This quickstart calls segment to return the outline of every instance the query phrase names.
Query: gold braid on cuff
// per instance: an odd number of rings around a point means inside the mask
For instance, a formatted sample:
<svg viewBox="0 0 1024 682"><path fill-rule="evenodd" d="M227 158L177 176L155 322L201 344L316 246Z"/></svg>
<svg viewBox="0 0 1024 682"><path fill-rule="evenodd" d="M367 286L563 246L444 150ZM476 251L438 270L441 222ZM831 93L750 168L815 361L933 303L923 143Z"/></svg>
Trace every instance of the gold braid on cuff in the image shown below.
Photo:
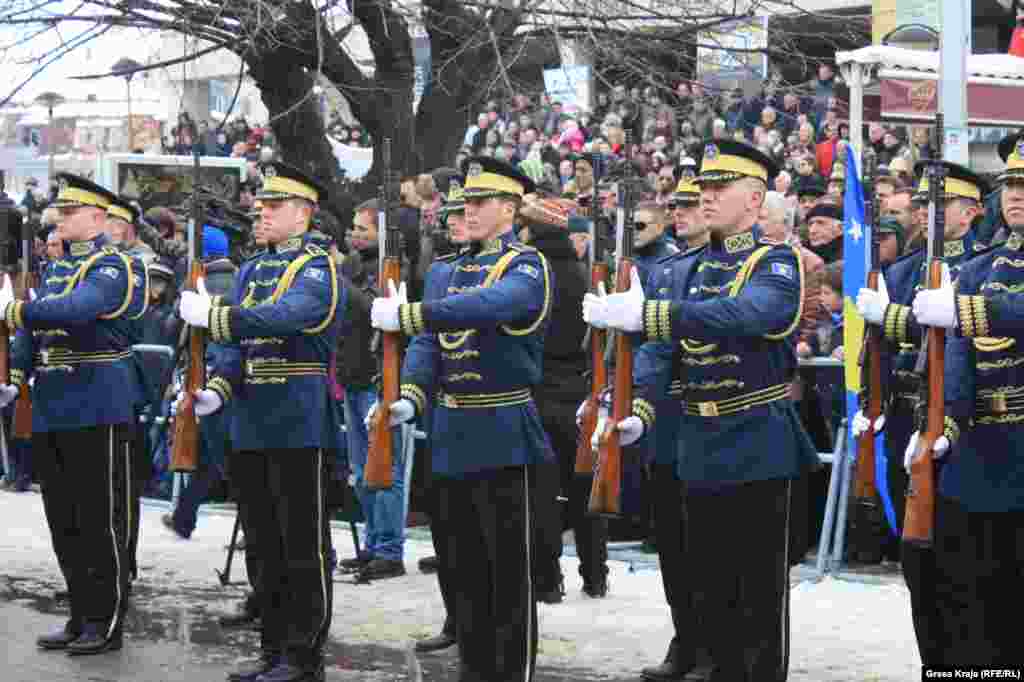
<svg viewBox="0 0 1024 682"><path fill-rule="evenodd" d="M656 414L654 406L646 400L641 398L634 398L632 405L633 414L638 417L643 421L645 427L645 431L649 431L653 426Z"/></svg>
<svg viewBox="0 0 1024 682"><path fill-rule="evenodd" d="M400 397L411 401L415 406L418 414L424 414L427 401L425 392L418 386L414 384L402 384L400 387Z"/></svg>

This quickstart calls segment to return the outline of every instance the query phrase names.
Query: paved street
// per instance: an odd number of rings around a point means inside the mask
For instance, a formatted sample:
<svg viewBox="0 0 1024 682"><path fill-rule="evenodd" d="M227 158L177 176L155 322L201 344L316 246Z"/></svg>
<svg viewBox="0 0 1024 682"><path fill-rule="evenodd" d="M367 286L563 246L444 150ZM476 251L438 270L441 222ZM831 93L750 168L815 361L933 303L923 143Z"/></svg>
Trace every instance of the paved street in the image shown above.
<svg viewBox="0 0 1024 682"><path fill-rule="evenodd" d="M34 636L63 623L66 607L53 601L53 591L64 588L50 546L40 499L36 493L0 495L0 516L7 522L0 546L0 633L4 653L0 667L2 682L209 682L220 681L235 663L253 655L258 643L256 632L221 629L216 616L233 609L246 591L243 584L220 587L213 568L222 566L233 517L221 511L201 515L198 531L189 542L175 539L158 523L162 509L148 504L143 511L139 578L127 620L125 648L120 652L84 659L37 651ZM800 682L905 682L919 677L906 591L897 575L855 576L850 580L808 581L809 571L801 568L793 573L791 681ZM567 592L565 603L540 607L541 644L537 682L601 680L638 680L640 667L659 661L670 636L667 613L654 560L625 545L612 550L610 596L604 600L589 600L582 595L574 557L563 558ZM420 575L415 560L432 552L425 531L414 528L407 546L408 576L363 587L336 581L334 618L328 650L328 680L417 680L454 682L455 650L436 655L413 656L410 642L437 632L444 617L434 576ZM337 525L332 535L341 558L353 554L348 526ZM244 581L244 561L235 561L232 579Z"/></svg>

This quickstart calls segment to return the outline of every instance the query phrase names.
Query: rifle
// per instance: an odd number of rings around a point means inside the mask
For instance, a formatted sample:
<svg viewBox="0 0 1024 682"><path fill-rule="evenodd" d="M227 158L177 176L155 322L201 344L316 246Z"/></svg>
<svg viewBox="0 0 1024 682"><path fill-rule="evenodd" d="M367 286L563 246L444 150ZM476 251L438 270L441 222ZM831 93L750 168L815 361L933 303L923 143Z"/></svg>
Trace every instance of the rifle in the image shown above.
<svg viewBox="0 0 1024 682"><path fill-rule="evenodd" d="M607 367L604 360L607 335L605 330L589 327L583 343L585 351L589 346L591 361L591 389L581 416L580 432L578 437L575 464L575 474L593 475L595 462L591 440L597 425L601 393L607 385ZM605 251L605 244L600 223L602 216L601 200L597 190L603 169L603 155L594 155L594 195L591 200L590 242L591 291L597 295L599 284L607 285L609 272Z"/></svg>
<svg viewBox="0 0 1024 682"><path fill-rule="evenodd" d="M868 429L859 437L853 493L857 504L871 511L877 510L876 498L877 494L875 476L876 461L875 442L876 438L875 423L882 413L881 364L881 339L879 326L865 325L864 341L861 348L860 364L862 375L860 400L863 413L870 422ZM877 169L877 155L869 150L864 156L864 192L866 197L864 223L870 230L870 270L867 277L867 288L878 291L881 276L879 248L880 236L877 227L878 209L874 186Z"/></svg>
<svg viewBox="0 0 1024 682"><path fill-rule="evenodd" d="M400 334L396 332L382 332L379 337L383 346L380 372L381 394L369 432L368 456L364 474L367 487L372 490L389 489L392 485L393 449L392 432L390 426L390 406L399 399L400 363ZM385 138L383 142L382 159L383 167L382 174L383 180L378 211L379 273L378 285L382 296L390 296L387 281L394 281L397 288L401 280L401 233L392 212L395 201L394 186L391 169L391 138Z"/></svg>
<svg viewBox="0 0 1024 682"><path fill-rule="evenodd" d="M191 472L196 470L198 462L199 430L194 403L194 394L206 386L206 329L199 327L188 327L188 342L189 352L183 396L176 412L170 470L176 472ZM194 145L193 161L192 216L189 227L189 273L186 287L197 291L199 279L204 276L204 266L202 260L202 246L203 216L202 203L199 196L200 174L199 145Z"/></svg>
<svg viewBox="0 0 1024 682"><path fill-rule="evenodd" d="M591 514L618 515L620 511L621 478L622 470L622 449L617 425L632 414L633 374L632 342L628 334L617 333L614 340L615 363L612 414L599 443L596 468L588 508ZM626 131L626 164L625 176L619 184L619 196L617 218L616 280L615 292L625 292L630 288L633 263L634 208L639 194L632 162L632 134Z"/></svg>
<svg viewBox="0 0 1024 682"><path fill-rule="evenodd" d="M31 391L26 378L19 387L19 393L15 403L12 424L12 438L27 440L32 438L32 404ZM29 301L31 297L30 292L36 285L35 276L30 265L33 253L33 244L34 240L31 223L27 220L23 220L21 224L22 259L21 266L21 285L20 290L25 301Z"/></svg>
<svg viewBox="0 0 1024 682"><path fill-rule="evenodd" d="M919 424L917 445L911 465L903 531L903 541L921 547L930 547L933 543L935 503L934 444L944 431L944 360L945 330L940 327L929 327L925 335L914 371L922 378L918 418ZM936 131L935 156L926 169L929 179L929 219L927 241L927 288L936 289L941 287L944 252L944 210L941 202L944 198L946 170L942 164L943 114L936 113Z"/></svg>

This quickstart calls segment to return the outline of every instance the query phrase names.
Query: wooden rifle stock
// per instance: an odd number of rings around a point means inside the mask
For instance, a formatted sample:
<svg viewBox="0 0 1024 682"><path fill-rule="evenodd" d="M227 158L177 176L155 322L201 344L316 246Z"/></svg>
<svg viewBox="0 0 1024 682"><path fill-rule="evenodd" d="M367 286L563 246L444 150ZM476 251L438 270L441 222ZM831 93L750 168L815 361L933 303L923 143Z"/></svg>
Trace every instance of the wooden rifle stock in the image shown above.
<svg viewBox="0 0 1024 682"><path fill-rule="evenodd" d="M877 495L876 474L876 435L875 425L882 412L881 365L881 341L878 326L867 324L865 331L861 360L862 376L862 411L869 421L868 429L859 437L853 491L854 499L863 507L875 507ZM864 161L865 223L870 228L870 270L867 276L867 288L877 291L880 286L881 271L879 250L880 238L878 231L879 214L875 189L875 178L877 171L877 157L872 151L866 151Z"/></svg>
<svg viewBox="0 0 1024 682"><path fill-rule="evenodd" d="M928 401L926 417L927 428L918 436L917 447L911 464L909 486L906 497L906 505L902 540L915 545L927 547L932 545L934 535L935 495L934 447L937 440L944 433L944 367L945 329L931 326L927 331ZM942 262L935 259L929 266L929 289L940 288L942 277Z"/></svg>
<svg viewBox="0 0 1024 682"><path fill-rule="evenodd" d="M195 393L205 387L206 352L206 330L193 326L189 331L189 358L184 391L175 416L174 439L172 450L170 469L176 472L194 472L198 465L199 431L198 421L195 411ZM188 287L195 290L204 272L203 263L198 259L194 259L189 274Z"/></svg>
<svg viewBox="0 0 1024 682"><path fill-rule="evenodd" d="M902 540L918 547L931 547L934 539L935 489L934 448L937 439L944 434L944 367L945 329L938 327L928 327L915 369L920 376L925 374L923 363L927 362L926 385L922 387L922 404L926 406L924 429L919 427L917 445L910 467L910 479L906 497L906 504ZM944 241L945 219L944 208L941 202L945 195L945 168L941 165L944 136L944 118L942 112L936 113L935 137L935 158L925 171L929 177L929 217L927 249L928 267L927 288L940 289L942 281L942 261L944 254Z"/></svg>
<svg viewBox="0 0 1024 682"><path fill-rule="evenodd" d="M381 334L382 346L381 394L375 414L370 427L368 456L364 476L367 487L372 490L386 489L392 486L393 449L392 432L390 425L390 406L399 399L400 351L399 332L385 332ZM386 258L381 273L381 281L385 286L388 281L400 282L401 273L400 262L396 259Z"/></svg>
<svg viewBox="0 0 1024 682"><path fill-rule="evenodd" d="M381 388L376 411L369 427L367 460L364 472L365 485L371 490L391 489L393 482L392 470L394 458L392 432L390 425L391 405L399 399L400 387L400 332L381 332L379 336L382 347L380 380ZM383 296L390 296L388 282L394 282L397 289L401 281L401 253L400 234L389 212L394 201L391 174L391 138L384 138L382 154L383 178L378 224L379 237L385 239L380 252L381 257L378 284Z"/></svg>
<svg viewBox="0 0 1024 682"><path fill-rule="evenodd" d="M619 332L615 337L615 368L612 416L600 438L597 465L589 502L589 511L594 514L615 515L620 514L620 502L622 463L622 448L617 424L632 415L633 371L633 359L632 344L629 334ZM617 266L615 292L624 292L630 289L633 264L630 259L622 259Z"/></svg>
<svg viewBox="0 0 1024 682"><path fill-rule="evenodd" d="M15 403L12 421L12 437L23 440L29 440L32 436L32 404L31 391L26 378L19 387L19 393ZM33 239L29 222L25 220L21 226L22 248L21 295L26 302L32 299L30 292L38 284L30 266L31 260Z"/></svg>
<svg viewBox="0 0 1024 682"><path fill-rule="evenodd" d="M607 369L604 359L607 334L605 330L592 327L590 331L591 374L591 390L582 414L575 461L575 473L589 475L594 473L595 458L591 440L597 425L601 393L607 385ZM595 260L591 272L592 291L596 294L598 290L598 284L607 282L609 270L607 262Z"/></svg>

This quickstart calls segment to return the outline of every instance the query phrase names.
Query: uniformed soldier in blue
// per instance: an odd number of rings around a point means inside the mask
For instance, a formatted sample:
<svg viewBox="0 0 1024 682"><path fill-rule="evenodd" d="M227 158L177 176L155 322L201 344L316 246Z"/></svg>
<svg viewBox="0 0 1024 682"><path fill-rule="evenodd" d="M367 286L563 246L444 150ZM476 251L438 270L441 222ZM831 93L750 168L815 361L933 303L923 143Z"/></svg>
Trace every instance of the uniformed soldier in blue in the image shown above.
<svg viewBox="0 0 1024 682"><path fill-rule="evenodd" d="M211 341L223 345L204 390L197 392L196 414L211 414L231 400L232 475L243 503L248 506L247 543L257 542L262 560L262 618L261 659L238 669L229 680L269 682L312 682L324 679L323 646L331 623L332 579L329 571L330 537L325 511L326 469L324 450L333 445L340 425L326 373L342 327L347 296L333 262L322 248L312 243L308 228L318 202L327 192L316 180L289 165L273 162L263 166L261 233L268 243L265 251L241 265L234 293L225 299L208 296L204 290L182 293L181 314L187 324L209 328Z"/></svg>
<svg viewBox="0 0 1024 682"><path fill-rule="evenodd" d="M131 353L133 316L145 309L144 290L137 285L134 261L110 244L103 231L113 194L88 180L68 174L58 174L59 237L68 245L64 257L48 266L36 300L30 302L12 301L9 281L0 292L0 304L9 328L17 331L12 356L12 387L2 387L3 399L9 400L17 386L33 377L33 456L42 484L43 500L55 552L69 589L71 616L65 626L36 640L41 648L87 655L120 648L128 578L125 525L129 498L125 484L125 449L134 432L135 409L143 392Z"/></svg>
<svg viewBox="0 0 1024 682"><path fill-rule="evenodd" d="M1021 344L1024 339L1024 181L1024 140L1015 134L1000 144L1001 155L1006 161L1001 198L1003 216L1011 231L1007 241L963 264L954 283L945 281L940 289L919 291L911 307L919 324L948 328L945 362L946 427L935 447L935 456L941 457L935 515L936 605L944 626L939 633L943 664L1020 665L1020 629L1012 625L1021 613L1021 577L1024 573L1024 430L1024 357ZM915 432L906 450L905 461L908 467L918 439Z"/></svg>
<svg viewBox="0 0 1024 682"><path fill-rule="evenodd" d="M445 649L457 644L457 611L453 556L452 527L446 485L432 484L431 494L434 505L430 518L431 537L436 554L438 582L446 612L445 620L440 634L417 641L414 646L416 651L426 653ZM446 296L456 259L463 255L469 241L465 218L463 177L452 178L448 194L440 211L440 215L448 231L448 237L455 250L450 253L436 258L426 273L424 287L424 301L440 300ZM425 431L432 436L433 432L429 427L430 416L436 408L435 402L430 400L422 417ZM411 346L417 346L424 340L418 336L411 341Z"/></svg>
<svg viewBox="0 0 1024 682"><path fill-rule="evenodd" d="M534 182L506 163L484 157L468 159L463 166L466 225L472 245L437 276L450 275L442 298L407 304L403 295L375 299L371 313L373 326L384 331L400 331L413 338L403 364L401 396L392 407L392 422L397 423L423 413L429 401L436 401L430 425L434 477L445 487L455 591L462 680L529 680L533 673L537 638L536 609L531 579L530 532L532 507L530 465L555 458L531 393L541 377L544 339L554 285L545 257L516 240L515 217L523 195L533 192Z"/></svg>
<svg viewBox="0 0 1024 682"><path fill-rule="evenodd" d="M762 241L757 221L769 180L777 173L773 162L754 148L729 140L707 144L698 181L702 191L702 212L710 232L711 240L673 272L672 293L663 300L647 300L636 274L630 290L604 297L590 296L584 300L584 318L592 325L640 333L651 343L678 345L680 388L677 471L687 490L689 556L716 558L696 563L696 589L704 595L705 630L714 667L711 681L756 682L785 679L788 665L788 558L791 481L817 465L817 455L801 425L788 394L795 363L791 337L800 320L803 280L801 260L792 246ZM638 397L654 401L665 394L674 370L669 352L661 352L662 361L634 377ZM624 442L636 441L648 430L656 415L649 402L634 401L634 414L618 424Z"/></svg>
<svg viewBox="0 0 1024 682"><path fill-rule="evenodd" d="M702 245L707 241L708 233L700 212L700 190L693 177L688 175L683 175L678 182L674 192L669 201L668 206L673 224L672 228L677 246L682 252ZM689 170L684 170L679 173L689 173Z"/></svg>
<svg viewBox="0 0 1024 682"><path fill-rule="evenodd" d="M918 247L884 269L878 291L865 288L858 293L857 302L858 310L868 323L881 327L886 342L883 347L883 390L886 415L879 419L878 429L884 428L887 476L884 493L891 502L894 534L902 535L908 477L900 455L906 448L916 424L916 412L919 399L919 378L915 370L923 329L914 316L910 306L915 295L921 288L926 270L926 252L923 241ZM950 162L942 162L947 172L943 210L945 219L944 250L945 259L955 277L961 267L982 250L971 228L974 218L982 211L981 198L988 192L987 183L967 168ZM939 663L944 655L943 634L945 628L935 607L935 559L933 549L903 544L900 548L903 575L911 595L911 609L921 660L926 664ZM918 186L915 200L927 202L928 180L921 163L915 172L925 175ZM856 438L869 426L867 419L860 414L854 419L853 432Z"/></svg>
<svg viewBox="0 0 1024 682"><path fill-rule="evenodd" d="M127 561L129 576L129 590L137 574L137 553L141 508L141 493L153 470L144 447L145 438L139 431L147 426L135 420L136 435L122 450L125 460L125 479L129 484L124 492L129 496L126 505L126 525ZM107 220L104 232L119 249L132 259L134 286L143 292L140 310L130 312L129 317L133 323L130 328L133 344L142 343L146 324L144 317L148 309L149 295L149 279L148 268L140 253L130 253L117 238L126 231L125 226L132 231L140 216L139 209L129 200L115 196L107 210ZM141 386L147 386L143 367L137 363L136 368ZM135 410L140 413L148 400L145 391Z"/></svg>

